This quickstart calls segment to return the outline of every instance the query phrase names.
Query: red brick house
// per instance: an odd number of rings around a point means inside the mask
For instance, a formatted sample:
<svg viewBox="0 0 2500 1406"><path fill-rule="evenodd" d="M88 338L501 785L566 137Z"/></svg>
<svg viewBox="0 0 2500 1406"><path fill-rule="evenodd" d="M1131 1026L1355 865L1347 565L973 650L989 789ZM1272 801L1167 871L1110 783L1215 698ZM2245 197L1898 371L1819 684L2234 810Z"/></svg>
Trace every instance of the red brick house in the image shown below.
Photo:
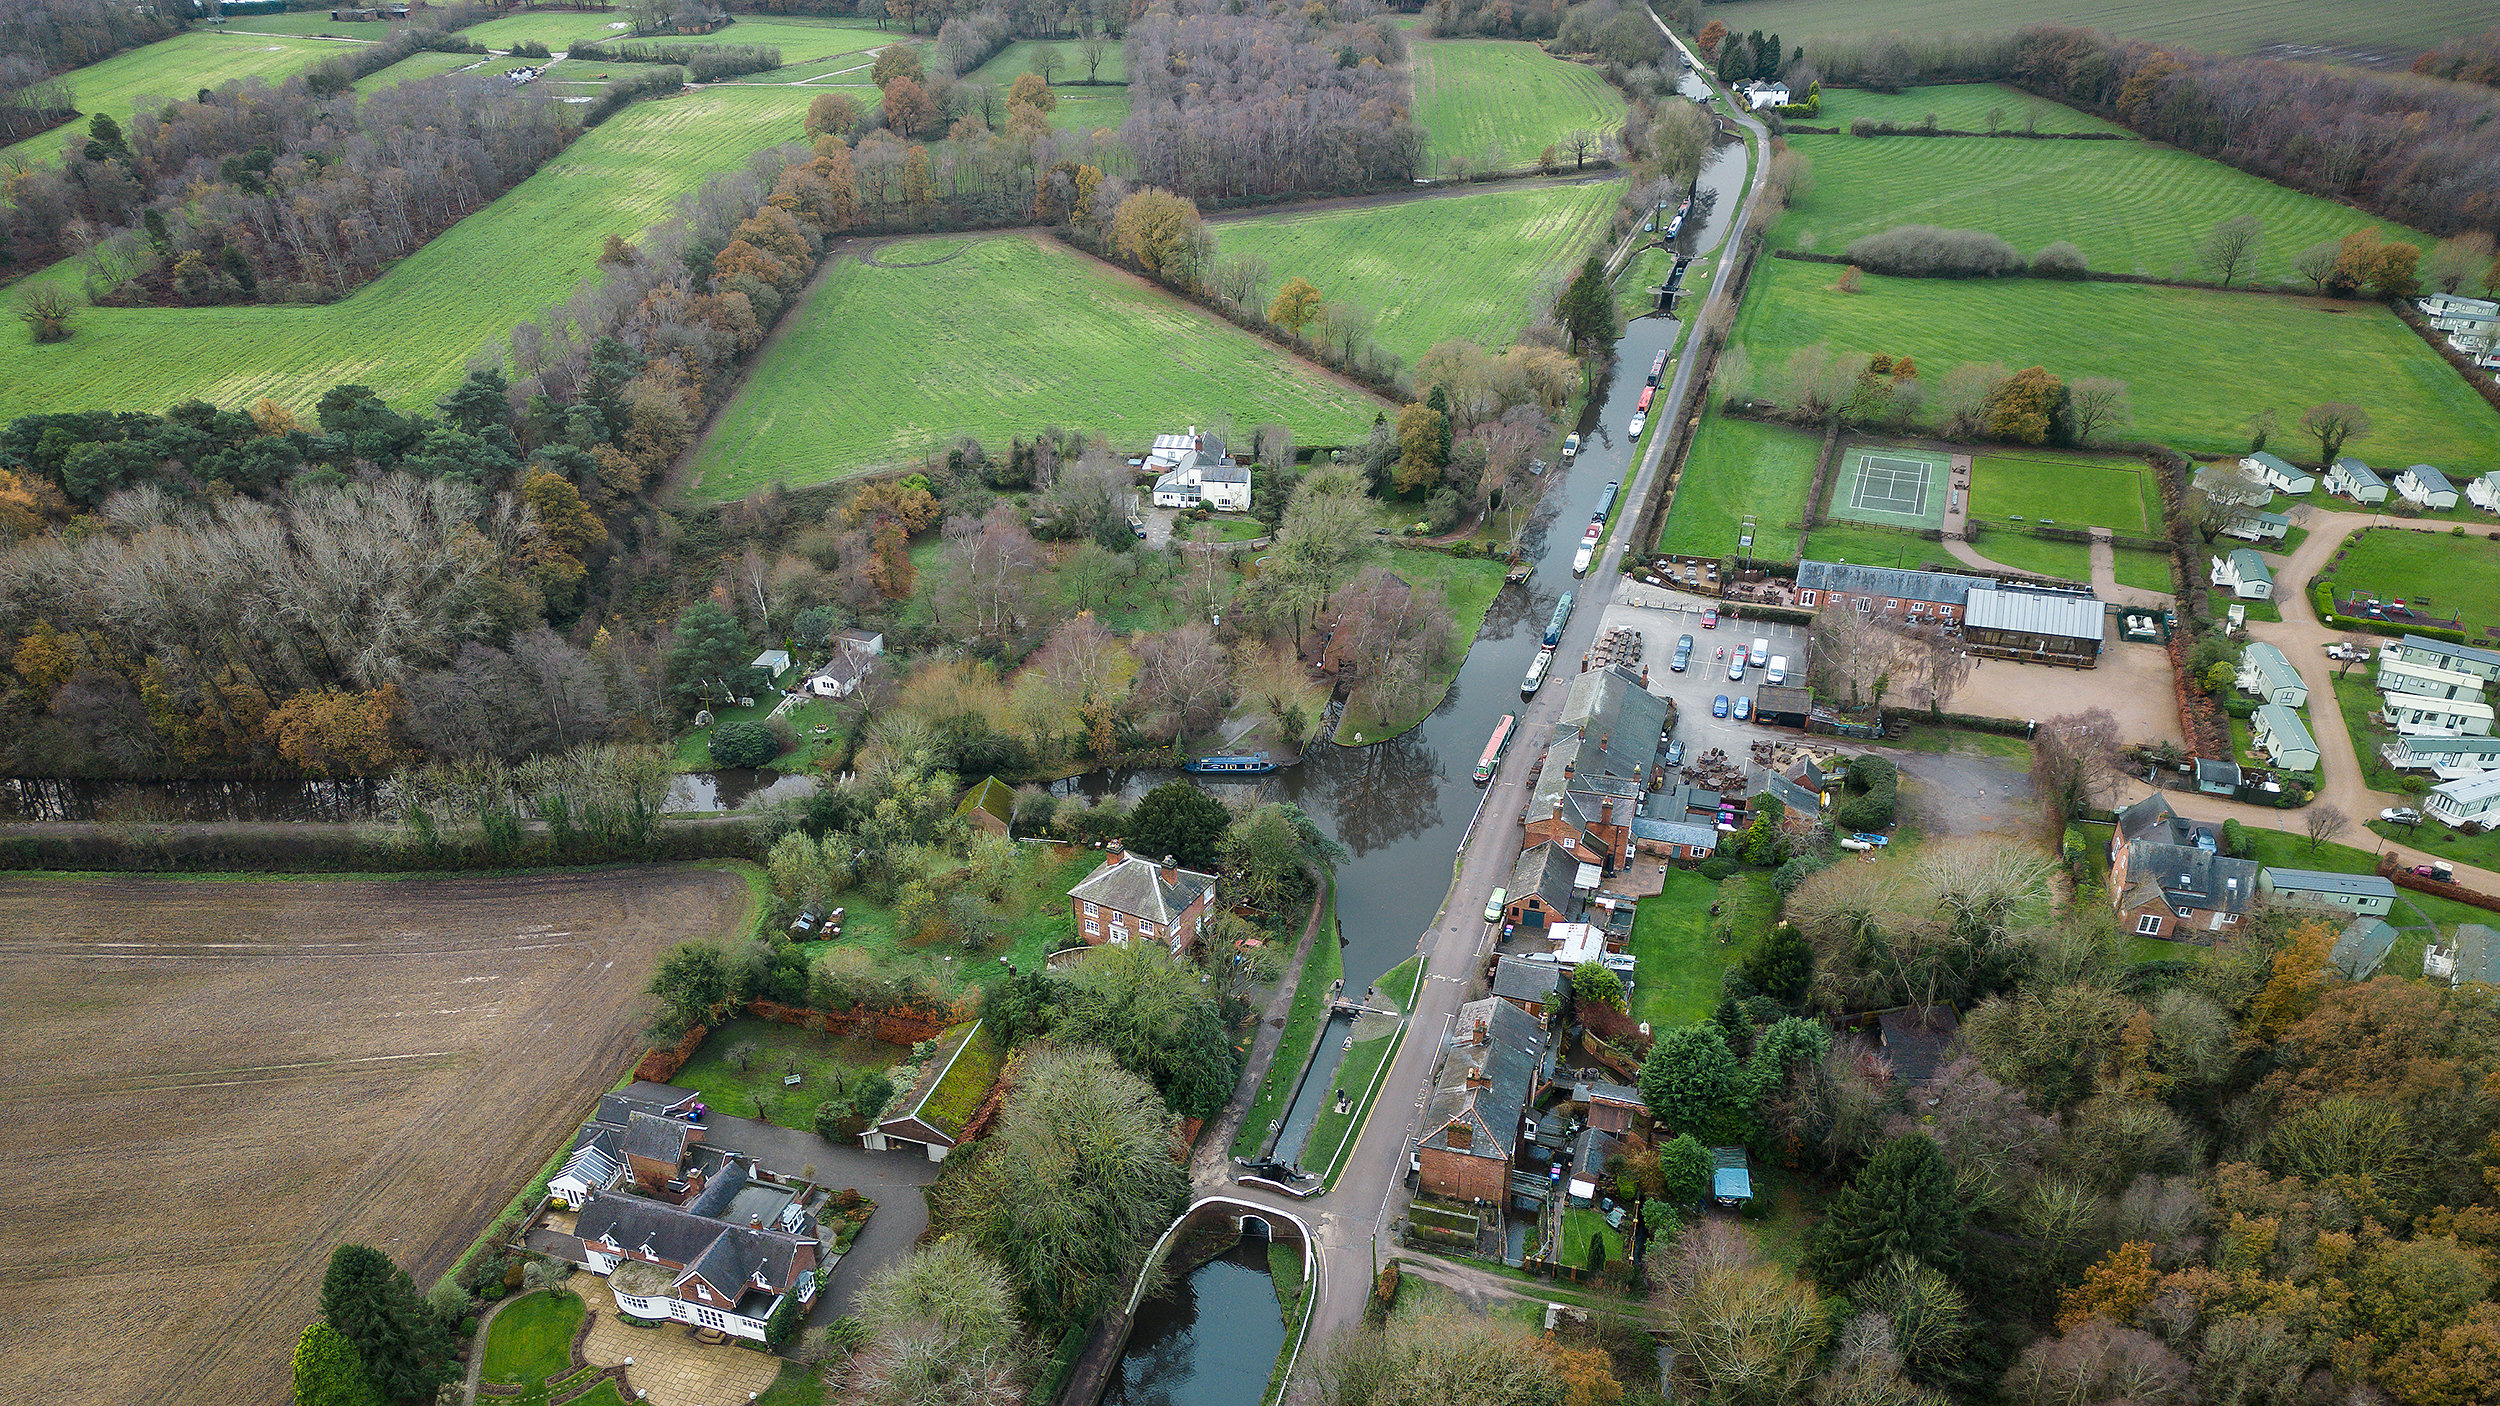
<svg viewBox="0 0 2500 1406"><path fill-rule="evenodd" d="M1809 560L1799 562L1796 580L1798 605L1808 609L1850 608L1864 615L1904 617L1912 622L1933 621L1952 626L1960 625L1970 589L1993 585L1993 580L1956 574Z"/></svg>
<svg viewBox="0 0 2500 1406"><path fill-rule="evenodd" d="M1509 1001L1491 996L1461 1007L1442 1063L1443 1075L1426 1108L1416 1159L1419 1186L1426 1194L1497 1203L1505 1198L1518 1151L1526 1139L1523 1124L1532 1122L1534 1100L1545 1084L1547 1034L1537 1019Z"/></svg>
<svg viewBox="0 0 2500 1406"><path fill-rule="evenodd" d="M1125 853L1116 844L1107 852L1105 862L1068 892L1080 934L1089 945L1127 942L1133 938L1157 941L1179 952L1195 940L1216 898L1216 876L1179 868L1168 855L1161 864Z"/></svg>
<svg viewBox="0 0 2500 1406"><path fill-rule="evenodd" d="M2210 944L2219 932L2240 922L2256 901L2261 866L2254 861L2228 858L2211 849L2137 838L2116 856L2109 885L2122 933L2174 941Z"/></svg>

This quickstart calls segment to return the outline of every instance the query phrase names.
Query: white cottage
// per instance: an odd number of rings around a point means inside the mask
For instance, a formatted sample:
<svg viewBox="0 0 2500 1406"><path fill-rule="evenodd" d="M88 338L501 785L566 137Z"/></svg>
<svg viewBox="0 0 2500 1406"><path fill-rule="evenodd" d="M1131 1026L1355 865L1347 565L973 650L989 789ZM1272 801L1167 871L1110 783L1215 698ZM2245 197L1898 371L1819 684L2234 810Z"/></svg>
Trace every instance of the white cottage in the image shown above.
<svg viewBox="0 0 2500 1406"><path fill-rule="evenodd" d="M2432 789L2425 798L2423 809L2426 816L2454 827L2472 824L2484 827L2500 825L2500 772L2487 772L2476 776L2445 783Z"/></svg>
<svg viewBox="0 0 2500 1406"><path fill-rule="evenodd" d="M2442 510L2455 507L2459 499L2459 492L2440 470L2426 464L2416 464L2399 474L2394 485L2397 494L2408 501L2430 510Z"/></svg>
<svg viewBox="0 0 2500 1406"><path fill-rule="evenodd" d="M2296 496L2305 495L2314 489L2316 481L2314 476L2270 452L2259 451L2240 459L2240 468L2254 480L2282 494Z"/></svg>
<svg viewBox="0 0 2500 1406"><path fill-rule="evenodd" d="M2235 597L2245 600L2270 599L2275 589L2271 571L2258 552L2242 548L2212 559L2209 584L2229 589Z"/></svg>
<svg viewBox="0 0 2500 1406"><path fill-rule="evenodd" d="M1193 508L1203 505L1219 511L1248 511L1251 505L1251 471L1227 453L1223 441L1192 426L1186 434L1159 436L1143 467L1157 475L1152 492L1154 507Z"/></svg>
<svg viewBox="0 0 2500 1406"><path fill-rule="evenodd" d="M2384 503L2389 495L2387 482L2365 462L2351 456L2339 456L2326 474L2329 493L2368 505Z"/></svg>

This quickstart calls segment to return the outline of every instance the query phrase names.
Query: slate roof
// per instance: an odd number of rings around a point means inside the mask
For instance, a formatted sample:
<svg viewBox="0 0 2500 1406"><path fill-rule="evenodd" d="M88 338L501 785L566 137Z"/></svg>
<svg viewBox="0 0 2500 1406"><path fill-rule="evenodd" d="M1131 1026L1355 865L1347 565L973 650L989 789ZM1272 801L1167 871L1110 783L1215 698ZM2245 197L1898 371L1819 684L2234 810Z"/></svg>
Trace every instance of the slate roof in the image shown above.
<svg viewBox="0 0 2500 1406"><path fill-rule="evenodd" d="M625 1128L624 1151L627 1156L676 1165L681 1161L686 1143L692 1132L692 1125L673 1117L635 1111Z"/></svg>
<svg viewBox="0 0 2500 1406"><path fill-rule="evenodd" d="M2156 792L2117 812L2115 819L2118 840L2131 841L2149 834L2154 835L2166 842L2175 842L2182 822L2163 793Z"/></svg>
<svg viewBox="0 0 2500 1406"><path fill-rule="evenodd" d="M1457 1015L1453 1040L1443 1060L1443 1081L1431 1096L1423 1126L1433 1129L1420 1144L1468 1155L1509 1159L1517 1145L1523 1117L1540 1082L1547 1045L1546 1033L1536 1019L1508 1001L1490 997L1461 1006ZM1463 1121L1472 1128L1469 1148L1452 1148L1446 1135L1449 1125ZM1486 1087L1469 1087L1470 1070L1481 1070Z"/></svg>
<svg viewBox="0 0 2500 1406"><path fill-rule="evenodd" d="M1973 589L1968 593L1964 618L1965 628L1996 629L2102 642L2106 631L2106 613L2103 604L2092 596L2009 589Z"/></svg>
<svg viewBox="0 0 2500 1406"><path fill-rule="evenodd" d="M1800 561L1796 581L1800 589L1962 605L1972 589L1993 584L1986 579L1954 574L1845 563L1810 561Z"/></svg>
<svg viewBox="0 0 2500 1406"><path fill-rule="evenodd" d="M1223 462L1212 465L1202 465L1200 475L1202 483L1237 483L1246 484L1250 481L1251 471L1249 466L1230 462Z"/></svg>
<svg viewBox="0 0 2500 1406"><path fill-rule="evenodd" d="M2398 931L2384 920L2372 916L2356 920L2347 926L2331 950L2330 960L2339 972L2349 981L2365 981L2379 970L2399 936Z"/></svg>
<svg viewBox="0 0 2500 1406"><path fill-rule="evenodd" d="M2372 874L2350 874L2271 866L2266 867L2265 876L2275 889L2301 892L2393 897L2396 888L2388 877Z"/></svg>
<svg viewBox="0 0 2500 1406"><path fill-rule="evenodd" d="M1880 1041L1897 1077L1908 1084L1921 1084L1932 1078L1959 1027L1958 1015L1949 1006L1933 1005L1884 1012L1879 1017Z"/></svg>
<svg viewBox="0 0 2500 1406"><path fill-rule="evenodd" d="M1638 1089L1602 1080L1581 1080L1573 1085L1571 1095L1573 1100L1584 1103L1602 1100L1642 1108L1646 1106L1643 1096Z"/></svg>
<svg viewBox="0 0 2500 1406"><path fill-rule="evenodd" d="M1562 979L1561 969L1554 964L1502 957L1497 962L1491 985L1492 995L1515 1001L1525 1001L1552 1004Z"/></svg>
<svg viewBox="0 0 2500 1406"><path fill-rule="evenodd" d="M1777 798L1792 812L1812 816L1821 814L1821 799L1820 795L1777 773L1766 775L1764 786L1765 792Z"/></svg>
<svg viewBox="0 0 2500 1406"><path fill-rule="evenodd" d="M2200 785L2205 784L2223 785L2236 789L2242 782L2243 778L2241 769L2235 760L2199 758L2195 760L2195 776Z"/></svg>
<svg viewBox="0 0 2500 1406"><path fill-rule="evenodd" d="M1177 868L1173 879L1167 881L1155 861L1127 854L1116 863L1107 863L1069 890L1069 896L1161 925L1170 923L1215 884L1215 876Z"/></svg>
<svg viewBox="0 0 2500 1406"><path fill-rule="evenodd" d="M2261 865L2253 861L2229 858L2196 847L2138 839L2129 848L2128 889L2121 906L2130 909L2158 895L2176 908L2233 913L2246 912L2256 895Z"/></svg>
<svg viewBox="0 0 2500 1406"><path fill-rule="evenodd" d="M577 1231L586 1244L606 1239L634 1258L646 1253L669 1265L683 1267L672 1288L698 1276L734 1306L756 1289L752 1280L761 1275L774 1295L793 1287L800 1256L813 1242L781 1231L735 1225L645 1198L604 1191L592 1194L577 1219Z"/></svg>
<svg viewBox="0 0 2500 1406"><path fill-rule="evenodd" d="M1617 666L1576 675L1571 682L1556 728L1557 742L1568 732L1582 740L1574 765L1579 775L1624 778L1646 775L1654 764L1661 736L1674 714L1674 703L1643 688L1636 673ZM1548 773L1556 770L1549 759Z"/></svg>
<svg viewBox="0 0 2500 1406"><path fill-rule="evenodd" d="M1671 844L1715 852L1718 831L1714 825L1656 819L1644 816L1635 819L1631 827L1636 840L1659 844Z"/></svg>
<svg viewBox="0 0 2500 1406"><path fill-rule="evenodd" d="M1515 864L1505 903L1514 903L1530 893L1541 895L1550 911L1566 914L1571 909L1572 883L1580 862L1565 847L1550 841L1522 852Z"/></svg>
<svg viewBox="0 0 2500 1406"><path fill-rule="evenodd" d="M2462 924L2454 931L2455 982L2462 983L2500 984L2500 934L2484 924Z"/></svg>

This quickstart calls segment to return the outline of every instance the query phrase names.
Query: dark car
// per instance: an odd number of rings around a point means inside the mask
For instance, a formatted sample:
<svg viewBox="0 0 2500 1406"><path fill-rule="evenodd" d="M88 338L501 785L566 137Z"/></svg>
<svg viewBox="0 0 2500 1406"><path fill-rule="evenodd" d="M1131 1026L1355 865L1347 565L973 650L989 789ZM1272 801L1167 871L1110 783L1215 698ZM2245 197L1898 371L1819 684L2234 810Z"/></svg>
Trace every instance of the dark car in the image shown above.
<svg viewBox="0 0 2500 1406"><path fill-rule="evenodd" d="M1728 718L1730 711L1730 698L1723 694L1715 696L1712 708L1712 717L1720 719Z"/></svg>
<svg viewBox="0 0 2500 1406"><path fill-rule="evenodd" d="M1735 700L1733 716L1736 721L1745 721L1750 719L1752 712L1752 700L1748 697L1740 697Z"/></svg>
<svg viewBox="0 0 2500 1406"><path fill-rule="evenodd" d="M1681 739L1670 741L1664 756L1664 766L1671 768L1679 766L1685 753L1685 744Z"/></svg>
<svg viewBox="0 0 2500 1406"><path fill-rule="evenodd" d="M1686 634L1679 637L1673 653L1671 664L1672 671L1681 672L1686 670L1695 645L1693 636Z"/></svg>

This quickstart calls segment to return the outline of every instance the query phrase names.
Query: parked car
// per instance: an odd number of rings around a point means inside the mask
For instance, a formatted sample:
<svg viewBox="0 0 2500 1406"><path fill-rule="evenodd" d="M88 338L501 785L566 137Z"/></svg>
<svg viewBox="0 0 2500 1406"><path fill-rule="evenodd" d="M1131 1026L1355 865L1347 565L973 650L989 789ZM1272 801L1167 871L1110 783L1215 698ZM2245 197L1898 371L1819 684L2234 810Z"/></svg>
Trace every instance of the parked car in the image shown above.
<svg viewBox="0 0 2500 1406"><path fill-rule="evenodd" d="M2382 809L2378 818L2382 821L2395 824L2416 825L2422 823L2423 817L2422 813L2416 809L2404 807Z"/></svg>
<svg viewBox="0 0 2500 1406"><path fill-rule="evenodd" d="M2412 866L2411 871L2414 875L2443 882L2452 882L2454 875L2453 867L2444 863Z"/></svg>
<svg viewBox="0 0 2500 1406"><path fill-rule="evenodd" d="M1746 657L1742 650L1738 650L1731 659L1727 677L1731 681L1742 681L1745 675Z"/></svg>
<svg viewBox="0 0 2500 1406"><path fill-rule="evenodd" d="M1773 655L1766 668L1766 680L1769 685L1778 686L1785 684L1787 668L1787 658L1783 655Z"/></svg>
<svg viewBox="0 0 2500 1406"><path fill-rule="evenodd" d="M1730 698L1723 694L1715 696L1712 708L1712 718L1722 719L1727 718L1730 712Z"/></svg>
<svg viewBox="0 0 2500 1406"><path fill-rule="evenodd" d="M1674 650L1670 667L1673 672L1686 672L1695 642L1690 634L1680 636Z"/></svg>
<svg viewBox="0 0 2500 1406"><path fill-rule="evenodd" d="M1748 696L1740 696L1734 701L1733 718L1738 721L1748 721L1752 714L1752 699Z"/></svg>
<svg viewBox="0 0 2500 1406"><path fill-rule="evenodd" d="M1705 609L1702 621L1702 628L1709 630L1715 630L1719 619L1719 612L1717 606L1712 606Z"/></svg>
<svg viewBox="0 0 2500 1406"><path fill-rule="evenodd" d="M1766 667L1769 660L1769 641L1764 638L1757 638L1751 641L1749 663L1756 668Z"/></svg>
<svg viewBox="0 0 2500 1406"><path fill-rule="evenodd" d="M1664 755L1664 767L1673 768L1680 766L1685 753L1685 743L1680 739L1670 740Z"/></svg>
<svg viewBox="0 0 2500 1406"><path fill-rule="evenodd" d="M1484 911L1484 921L1488 923L1499 922L1507 895L1505 889L1497 887L1492 892Z"/></svg>

